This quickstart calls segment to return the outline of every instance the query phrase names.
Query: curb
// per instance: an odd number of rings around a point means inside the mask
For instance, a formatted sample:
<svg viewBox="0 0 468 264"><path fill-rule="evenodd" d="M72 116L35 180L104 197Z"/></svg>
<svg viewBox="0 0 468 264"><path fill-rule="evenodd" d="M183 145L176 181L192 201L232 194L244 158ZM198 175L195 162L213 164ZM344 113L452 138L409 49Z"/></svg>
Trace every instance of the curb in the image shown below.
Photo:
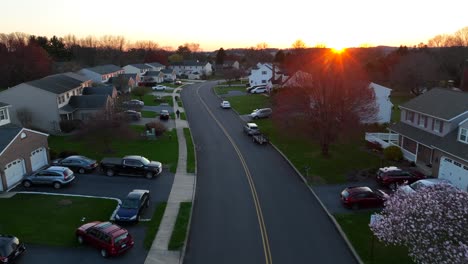
<svg viewBox="0 0 468 264"><path fill-rule="evenodd" d="M310 191L317 200L322 208L326 213L334 225L337 230L340 234L358 263L361 264L365 264L357 253L346 235L341 228L341 227L336 220L328 210L313 190L309 185L307 181L303 175L300 172L279 148L277 148L270 140L270 145L286 160ZM237 115L242 122L246 122L240 117L240 115L235 109L231 108ZM214 90L214 87L212 90L215 95L219 98L222 99L222 97L217 94Z"/></svg>

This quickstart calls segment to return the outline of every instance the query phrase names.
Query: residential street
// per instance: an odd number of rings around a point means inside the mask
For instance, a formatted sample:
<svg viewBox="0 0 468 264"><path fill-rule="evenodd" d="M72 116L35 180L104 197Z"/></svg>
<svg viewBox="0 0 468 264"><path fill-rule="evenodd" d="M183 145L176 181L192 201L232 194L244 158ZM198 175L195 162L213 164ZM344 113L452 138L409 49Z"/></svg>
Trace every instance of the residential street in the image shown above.
<svg viewBox="0 0 468 264"><path fill-rule="evenodd" d="M234 111L219 108L220 99L210 89L216 82L207 82L186 87L181 94L187 114L197 151L197 191L185 263L357 263L348 247L319 203L285 160L270 146L260 146L253 143L250 138L243 133L242 128L243 123ZM205 108L198 95L198 93L234 143L235 149L215 120ZM245 164L240 159L238 153L244 158ZM249 175L253 184L249 184Z"/></svg>

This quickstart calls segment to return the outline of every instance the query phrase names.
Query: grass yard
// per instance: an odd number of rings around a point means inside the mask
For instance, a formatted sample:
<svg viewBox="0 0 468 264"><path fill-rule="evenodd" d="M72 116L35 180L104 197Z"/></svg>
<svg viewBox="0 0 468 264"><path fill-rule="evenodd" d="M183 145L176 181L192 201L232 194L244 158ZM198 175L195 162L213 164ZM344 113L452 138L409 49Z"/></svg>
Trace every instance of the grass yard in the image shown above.
<svg viewBox="0 0 468 264"><path fill-rule="evenodd" d="M319 145L301 138L297 138L278 133L273 126L271 119L262 119L254 121L259 125L261 131L268 135L270 139L288 158L301 173L306 177L306 166L310 167L308 175L319 176L323 182L328 184L343 183L346 181L346 174L352 170L379 167L381 163L380 159L376 156L362 150L360 146L364 146L364 142L357 142L353 144L344 144L332 145L330 148L330 157L326 158L321 155L321 151Z"/></svg>
<svg viewBox="0 0 468 264"><path fill-rule="evenodd" d="M112 213L117 206L117 202L113 200L94 198L88 198L68 196L45 195L33 194L17 194L11 198L0 199L0 208L2 208L2 216L0 219L0 233L5 234L13 234L26 243L57 246L78 246L75 236L75 229L86 222L95 221L108 221Z"/></svg>
<svg viewBox="0 0 468 264"><path fill-rule="evenodd" d="M227 85L231 84L232 85L243 85L245 89L246 87L247 82L248 84L248 79L245 79L241 80L237 80L226 82L228 81L220 82L220 84Z"/></svg>
<svg viewBox="0 0 468 264"><path fill-rule="evenodd" d="M390 99L394 106L392 110L392 114L391 119L392 122L399 122L400 120L400 115L401 111L398 106L405 103L414 97L410 95L397 95L393 96L393 94L390 98Z"/></svg>
<svg viewBox="0 0 468 264"><path fill-rule="evenodd" d="M187 149L187 173L195 173L195 160L194 147L190 130L189 128L183 128L186 141Z"/></svg>
<svg viewBox="0 0 468 264"><path fill-rule="evenodd" d="M146 233L144 241L144 248L148 250L150 249L158 230L164 214L167 204L166 202L160 202L162 203L158 203L151 219L151 221L145 223L147 227Z"/></svg>
<svg viewBox="0 0 468 264"><path fill-rule="evenodd" d="M370 218L371 212L362 212L364 213L340 214L334 215L336 219L347 236L353 246L365 264L366 263L391 264L395 263L402 264L413 264L413 262L408 255L407 248L400 246L393 246L391 245L387 246L380 242L376 237L374 238L373 259L371 258L372 244L372 239L373 235L369 227Z"/></svg>
<svg viewBox="0 0 468 264"><path fill-rule="evenodd" d="M100 161L105 157L122 157L126 155L139 155L144 156L149 159L162 162L164 166L170 166L170 171L175 173L178 159L178 146L176 129L166 132L163 136L155 140L139 139L129 140L125 139L121 140L114 140L111 146L114 153L106 153L98 152L91 147L87 143L69 136L56 136L50 135L48 139L50 149L58 153L65 151L74 151L80 154ZM131 127L140 133L145 131L144 126L133 126Z"/></svg>
<svg viewBox="0 0 468 264"><path fill-rule="evenodd" d="M181 112L180 115L180 119L183 120L187 120L186 117L186 116L185 112Z"/></svg>
<svg viewBox="0 0 468 264"><path fill-rule="evenodd" d="M157 113L153 111L141 111L142 117L145 118L155 118L157 115Z"/></svg>
<svg viewBox="0 0 468 264"><path fill-rule="evenodd" d="M168 247L169 250L177 250L182 248L184 244L187 233L188 222L189 222L191 210L192 203L190 202L181 202L180 207L174 228Z"/></svg>
<svg viewBox="0 0 468 264"><path fill-rule="evenodd" d="M219 95L227 94L230 91L238 91L245 92L246 87L244 86L233 86L229 87L225 86L215 86L214 89L215 93Z"/></svg>
<svg viewBox="0 0 468 264"><path fill-rule="evenodd" d="M157 106L161 104L162 103L166 103L171 106L173 106L173 102L172 97L171 95L161 97L161 99L156 99L156 97L154 95L150 94L145 94L143 97L143 101L146 107L147 106ZM141 100L140 97L133 95L132 95L131 99L136 99Z"/></svg>
<svg viewBox="0 0 468 264"><path fill-rule="evenodd" d="M246 114L250 114L254 109L270 107L270 98L266 96L258 94L250 94L248 95L237 96L229 97L228 99L230 103L232 108L233 108L241 115Z"/></svg>

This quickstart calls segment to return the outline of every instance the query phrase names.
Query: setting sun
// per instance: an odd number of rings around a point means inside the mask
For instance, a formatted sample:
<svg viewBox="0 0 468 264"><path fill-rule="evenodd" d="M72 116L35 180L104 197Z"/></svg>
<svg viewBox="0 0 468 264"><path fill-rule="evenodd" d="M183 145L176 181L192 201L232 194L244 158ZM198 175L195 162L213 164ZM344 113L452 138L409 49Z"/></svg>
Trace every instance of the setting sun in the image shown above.
<svg viewBox="0 0 468 264"><path fill-rule="evenodd" d="M337 54L341 54L341 53L345 52L346 48L342 47L340 48L331 48L332 52Z"/></svg>

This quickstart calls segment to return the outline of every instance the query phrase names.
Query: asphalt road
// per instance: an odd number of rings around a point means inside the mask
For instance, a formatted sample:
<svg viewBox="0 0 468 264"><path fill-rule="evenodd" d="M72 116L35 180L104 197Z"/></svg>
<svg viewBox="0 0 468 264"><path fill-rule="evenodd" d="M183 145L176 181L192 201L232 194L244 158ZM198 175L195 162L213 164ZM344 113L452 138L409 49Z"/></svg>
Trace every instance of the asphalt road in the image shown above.
<svg viewBox="0 0 468 264"><path fill-rule="evenodd" d="M188 242L185 263L314 263L357 263L344 241L316 199L285 160L270 146L260 146L255 144L242 131L243 123L233 110L224 110L219 107L220 99L211 91L214 81L203 84L195 84L185 87L181 94L194 139L197 151L197 190L191 229ZM222 125L245 160L246 171L235 149L209 112L205 108L198 95L198 93ZM251 176L252 182L257 195L253 196L247 175Z"/></svg>
<svg viewBox="0 0 468 264"><path fill-rule="evenodd" d="M75 194L117 198L122 199L133 189L148 189L151 193L151 203L149 208L144 213L142 218L151 218L157 202L167 201L173 182L174 175L165 169L159 176L150 180L143 177L136 177L116 176L110 177L99 174L85 174L81 175L77 174L76 180L69 186L56 190L49 186L34 186L30 188L25 188L20 185L11 191L31 191L70 194ZM60 264L64 263L71 264L111 263L144 263L148 251L143 246L143 242L146 232L146 226L144 222L133 225L125 225L124 227L128 229L135 241L134 247L121 256L105 259L100 254L98 250L92 247L86 245L77 247L54 247L39 245L27 245L27 252L15 263L20 264ZM94 219L88 219L89 222ZM74 236L73 232L70 236Z"/></svg>

